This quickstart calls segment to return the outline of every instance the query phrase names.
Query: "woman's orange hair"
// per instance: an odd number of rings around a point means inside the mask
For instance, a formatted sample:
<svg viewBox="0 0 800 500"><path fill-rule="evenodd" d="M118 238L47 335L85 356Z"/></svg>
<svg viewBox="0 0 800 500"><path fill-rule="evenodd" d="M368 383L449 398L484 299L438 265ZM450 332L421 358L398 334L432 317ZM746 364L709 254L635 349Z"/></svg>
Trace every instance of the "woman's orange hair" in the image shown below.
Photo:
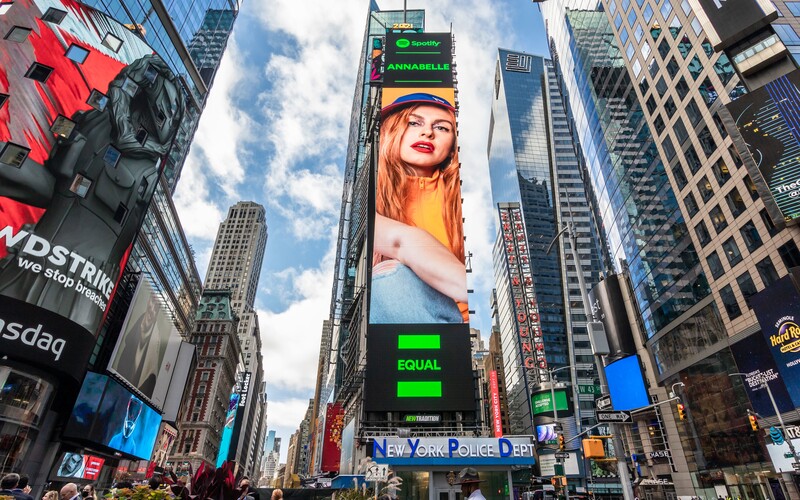
<svg viewBox="0 0 800 500"><path fill-rule="evenodd" d="M405 209L407 179L414 176L414 170L400 158L400 145L402 136L408 125L410 115L421 105L415 105L400 110L386 117L381 124L379 142L380 147L378 165L376 196L376 210L378 214L410 225ZM444 198L443 217L452 253L462 262L465 262L460 187L460 165L458 157L457 136L455 126L456 122L454 113L449 111L454 127L453 132L454 136L453 147L450 157L440 167L440 175L444 185Z"/></svg>

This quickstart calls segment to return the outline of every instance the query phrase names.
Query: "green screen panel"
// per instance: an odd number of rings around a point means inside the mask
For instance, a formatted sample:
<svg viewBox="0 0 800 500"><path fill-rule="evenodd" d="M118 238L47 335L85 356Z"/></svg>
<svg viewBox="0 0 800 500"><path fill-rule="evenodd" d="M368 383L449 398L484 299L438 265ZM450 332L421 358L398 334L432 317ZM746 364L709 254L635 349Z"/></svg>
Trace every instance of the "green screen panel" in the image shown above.
<svg viewBox="0 0 800 500"><path fill-rule="evenodd" d="M442 397L442 381L397 381L397 398L423 398Z"/></svg>
<svg viewBox="0 0 800 500"><path fill-rule="evenodd" d="M398 335L398 349L412 349L437 350L441 348L441 335Z"/></svg>

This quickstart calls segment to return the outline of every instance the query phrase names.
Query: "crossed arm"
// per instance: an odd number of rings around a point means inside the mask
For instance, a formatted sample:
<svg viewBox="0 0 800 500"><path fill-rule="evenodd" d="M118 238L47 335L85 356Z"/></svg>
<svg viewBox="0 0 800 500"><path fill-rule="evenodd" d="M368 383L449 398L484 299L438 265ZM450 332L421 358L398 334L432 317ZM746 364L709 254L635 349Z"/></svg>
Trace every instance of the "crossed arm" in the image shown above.
<svg viewBox="0 0 800 500"><path fill-rule="evenodd" d="M399 222L381 215L377 214L375 224L375 234L374 251L390 259L395 259L410 268L417 276L434 289L448 296L457 302L467 302L466 273L465 265L461 262L440 242L425 230Z"/></svg>

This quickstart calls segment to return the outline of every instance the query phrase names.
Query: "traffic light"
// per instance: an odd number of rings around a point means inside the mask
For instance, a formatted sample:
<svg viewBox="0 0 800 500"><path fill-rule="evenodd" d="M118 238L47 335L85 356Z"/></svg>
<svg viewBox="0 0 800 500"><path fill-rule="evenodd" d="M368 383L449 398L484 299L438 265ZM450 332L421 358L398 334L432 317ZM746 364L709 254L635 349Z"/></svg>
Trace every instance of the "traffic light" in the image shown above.
<svg viewBox="0 0 800 500"><path fill-rule="evenodd" d="M558 446L560 451L564 451L565 449L565 440L563 435L559 433L558 438Z"/></svg>
<svg viewBox="0 0 800 500"><path fill-rule="evenodd" d="M748 413L748 417L751 428L754 431L758 431L759 428L757 418L755 415Z"/></svg>
<svg viewBox="0 0 800 500"><path fill-rule="evenodd" d="M680 420L684 420L686 417L685 412L685 408L684 404L680 403L677 404L677 409L678 415Z"/></svg>

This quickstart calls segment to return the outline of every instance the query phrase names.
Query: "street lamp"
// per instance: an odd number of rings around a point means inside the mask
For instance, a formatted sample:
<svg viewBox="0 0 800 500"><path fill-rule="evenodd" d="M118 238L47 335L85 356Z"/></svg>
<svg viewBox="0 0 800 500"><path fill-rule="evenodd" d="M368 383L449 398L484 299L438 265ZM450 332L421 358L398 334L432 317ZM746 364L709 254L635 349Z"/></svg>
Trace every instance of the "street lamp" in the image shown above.
<svg viewBox="0 0 800 500"><path fill-rule="evenodd" d="M579 254L576 230L574 223L570 220L554 237L547 249L548 254L555 243L562 235L567 234L569 238L571 252L581 294L584 310L587 320L587 325L594 318L583 274L583 269ZM624 449L621 436L621 429L618 424L610 424L612 431L612 440L617 456L617 467L624 500L633 500L634 496L626 461L624 455ZM601 357L609 351L601 352L594 338L590 333L589 338L595 358L595 364L600 382L602 395L608 395L608 384L605 372L605 365Z"/></svg>
<svg viewBox="0 0 800 500"><path fill-rule="evenodd" d="M792 455L794 463L793 467L796 470L800 470L800 462L791 439L788 434L787 430L780 411L779 410L766 378L762 378L761 387L765 388L777 417L786 442ZM749 374L738 372L734 372L727 375L730 377L739 375L737 376L747 377Z"/></svg>

